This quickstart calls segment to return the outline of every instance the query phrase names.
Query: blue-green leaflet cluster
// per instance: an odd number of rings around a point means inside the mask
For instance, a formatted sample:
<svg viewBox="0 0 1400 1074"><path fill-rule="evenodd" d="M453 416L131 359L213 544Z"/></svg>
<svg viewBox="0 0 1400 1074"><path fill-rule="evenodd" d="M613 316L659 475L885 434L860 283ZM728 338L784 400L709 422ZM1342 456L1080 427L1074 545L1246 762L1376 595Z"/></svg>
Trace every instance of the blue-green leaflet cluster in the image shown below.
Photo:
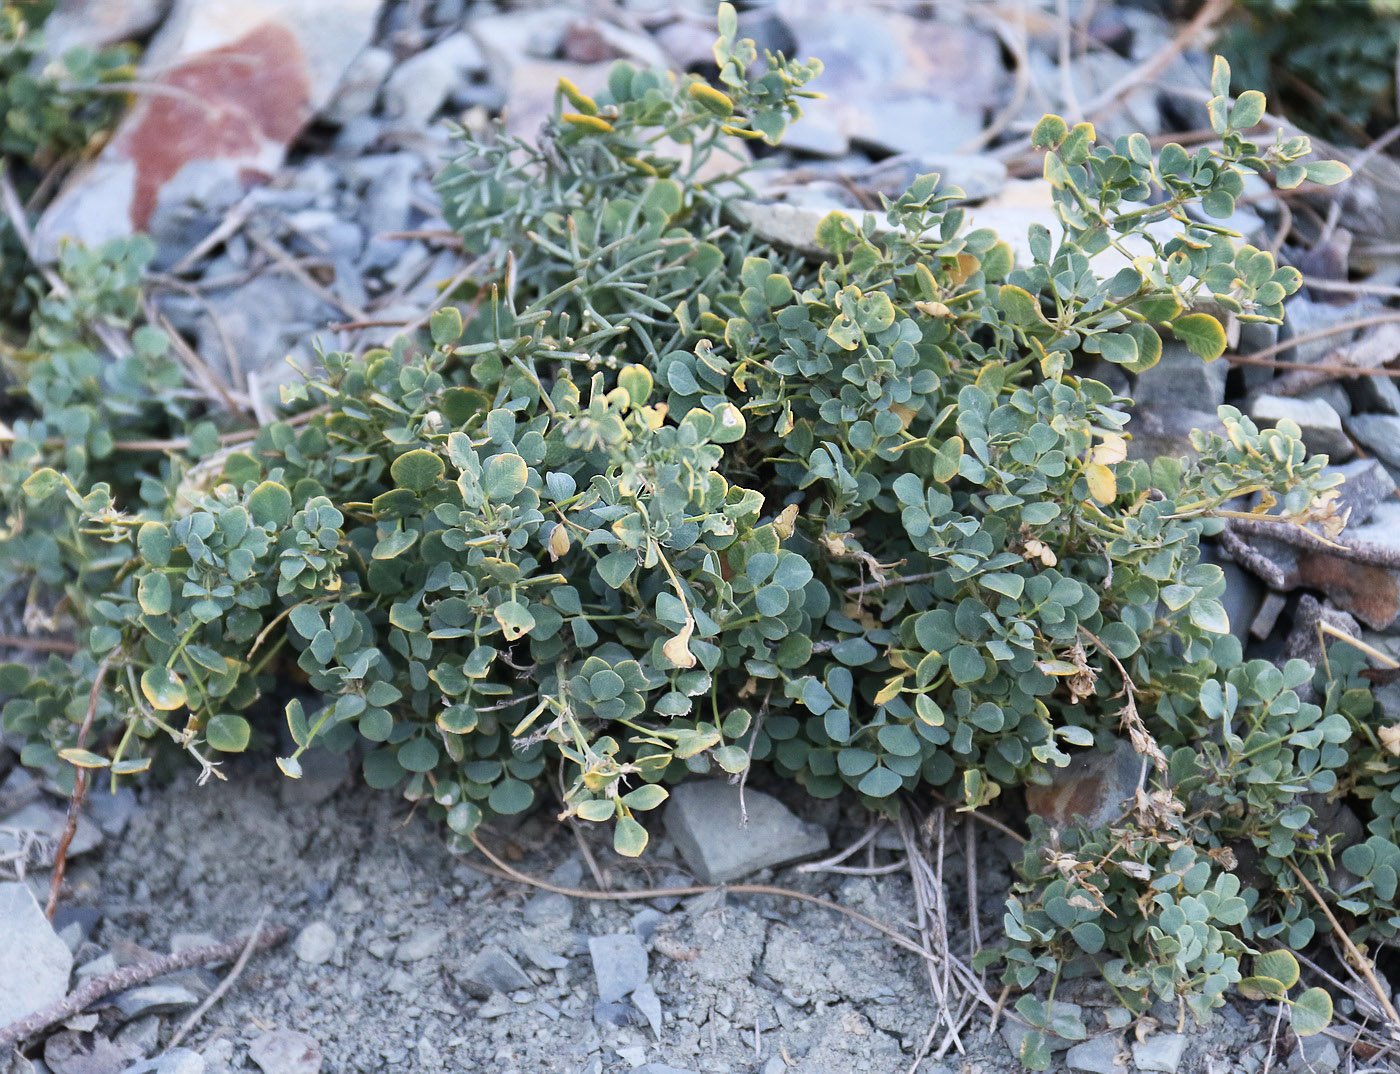
<svg viewBox="0 0 1400 1074"><path fill-rule="evenodd" d="M1337 654L1306 703L1307 669L1244 662L1221 603L1223 573L1200 554L1227 504L1256 492L1291 524L1334 521L1334 484L1288 422L1264 431L1227 406L1221 434L1196 433L1192 459L1130 460L1127 401L1087 374L1099 360L1145 370L1170 332L1208 360L1225 347L1218 311L1273 321L1299 276L1182 212L1188 201L1227 216L1244 170L1337 181L1345 170L1308 161L1306 141L1248 142L1263 101L1227 102L1228 70L1217 68L1214 116L1224 148L1150 152L1136 136L1099 146L1091 128L1048 118L1036 128L1066 233L1037 228L1026 266L995 233L966 229L959 192L926 175L877 215L823 220L818 259L772 247L733 226L728 201L744 190L744 173L699 179L728 139L776 139L820 65L755 56L721 7L720 87L621 64L596 99L565 83L544 144L471 137L440 179L448 214L486 275L449 296L421 335L358 355L329 353L286 393L284 418L228 441L176 391L158 332L138 326L123 364L103 365L86 326L93 306L132 329L138 244L76 254L61 267L71 293L37 320L27 386L36 417L20 424L0 475L8 530L0 565L77 629L77 657L0 671L7 730L28 738L23 760L65 781L80 764L125 777L189 754L212 776L223 755L267 745L292 779L309 747L358 751L371 786L398 789L464 837L489 815L518 813L538 802L610 828L620 854L644 852L647 814L685 776L767 764L820 798L850 791L883 811L931 788L972 810L1047 778L1076 753L1130 739L1150 771L1139 805L1104 831L1034 829L997 958L1012 985L1051 991L1066 975L1103 974L1133 1011L1178 994L1204 1014L1240 979L1250 952L1307 944L1318 921L1289 870L1296 863L1326 887L1332 862L1305 795L1348 791L1375 799L1380 844L1348 850L1361 929L1390 935L1396 872L1389 766L1357 770L1354 748L1381 759L1357 663ZM1180 226L1128 267L1101 275L1094 259L1163 220ZM1075 1034L1029 997L1027 1063L1044 1065L1047 1033ZM108 670L88 748L72 748L101 661ZM1270 879L1262 895L1233 874L1247 850ZM165 450L131 437L183 434Z"/></svg>

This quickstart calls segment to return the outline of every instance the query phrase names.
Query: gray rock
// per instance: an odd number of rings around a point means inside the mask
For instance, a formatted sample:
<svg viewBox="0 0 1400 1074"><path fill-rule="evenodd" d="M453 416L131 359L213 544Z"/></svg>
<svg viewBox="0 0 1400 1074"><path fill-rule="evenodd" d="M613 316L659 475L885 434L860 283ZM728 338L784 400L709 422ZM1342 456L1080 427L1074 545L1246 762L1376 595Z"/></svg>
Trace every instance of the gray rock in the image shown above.
<svg viewBox="0 0 1400 1074"><path fill-rule="evenodd" d="M1174 1074L1182 1060L1188 1039L1184 1034L1156 1034L1146 1040L1132 1046L1133 1061L1140 1070Z"/></svg>
<svg viewBox="0 0 1400 1074"><path fill-rule="evenodd" d="M1310 453L1326 454L1332 459L1347 459L1354 453L1354 448L1342 428L1341 416L1327 402L1316 399L1310 400L1265 394L1255 398L1249 406L1249 416L1262 426L1272 427L1285 420L1293 421L1301 431L1303 441Z"/></svg>
<svg viewBox="0 0 1400 1074"><path fill-rule="evenodd" d="M67 819L66 812L37 801L28 804L0 819L0 857L9 857L18 853L21 847L37 836L45 843L48 851L42 861L46 865L52 862L52 851L61 837ZM80 815L78 825L67 854L72 857L87 853L101 845L102 835L100 829L85 817Z"/></svg>
<svg viewBox="0 0 1400 1074"><path fill-rule="evenodd" d="M297 806L314 806L324 803L343 785L350 772L350 759L347 753L336 753L320 748L311 748L300 757L301 777L294 780L289 779L281 782L279 786L281 797L285 804ZM354 230L359 241L359 229L351 225L346 225Z"/></svg>
<svg viewBox="0 0 1400 1074"><path fill-rule="evenodd" d="M1129 457L1136 459L1151 460L1160 456L1194 458L1197 454L1191 444L1190 435L1193 430L1200 429L1224 434L1224 427L1216 413L1179 406L1163 406L1150 407L1142 406L1134 408L1128 428L1134 437L1129 443Z"/></svg>
<svg viewBox="0 0 1400 1074"><path fill-rule="evenodd" d="M590 937L589 948L600 1000L606 1004L620 1001L646 982L648 970L647 954L638 937L633 932Z"/></svg>
<svg viewBox="0 0 1400 1074"><path fill-rule="evenodd" d="M678 1068L662 1063L649 1062L633 1069L631 1074L695 1074L690 1069Z"/></svg>
<svg viewBox="0 0 1400 1074"><path fill-rule="evenodd" d="M67 946L54 932L27 884L18 882L0 884L0 1027L19 1020L65 997L72 964L72 955Z"/></svg>
<svg viewBox="0 0 1400 1074"><path fill-rule="evenodd" d="M417 962L429 957L440 950L447 934L443 928L427 926L416 929L404 940L399 944L394 957L400 962Z"/></svg>
<svg viewBox="0 0 1400 1074"><path fill-rule="evenodd" d="M169 0L59 0L43 25L42 41L45 55L58 59L74 48L96 49L140 36L157 26L170 5Z"/></svg>
<svg viewBox="0 0 1400 1074"><path fill-rule="evenodd" d="M1313 388L1299 394L1298 398L1304 400L1319 400L1329 404L1340 417L1345 418L1350 416L1352 412L1352 403L1349 395L1341 384L1332 381Z"/></svg>
<svg viewBox="0 0 1400 1074"><path fill-rule="evenodd" d="M389 50L374 45L362 50L347 68L335 93L323 111L324 117L332 123L342 125L372 110L378 97L381 87L393 66L394 56Z"/></svg>
<svg viewBox="0 0 1400 1074"><path fill-rule="evenodd" d="M76 975L80 983L84 983L85 979L97 976L103 976L115 972L119 967L114 956L109 953L105 953L79 966L76 971Z"/></svg>
<svg viewBox="0 0 1400 1074"><path fill-rule="evenodd" d="M853 142L869 145L884 151L919 154L952 154L981 134L982 122L980 113L954 101L934 99L921 92L890 91L873 102L860 122L854 124L846 131Z"/></svg>
<svg viewBox="0 0 1400 1074"><path fill-rule="evenodd" d="M278 1030L261 1035L248 1046L248 1057L261 1068L264 1074L319 1074L322 1064L322 1053L318 1042L306 1034L290 1030Z"/></svg>
<svg viewBox="0 0 1400 1074"><path fill-rule="evenodd" d="M600 1000L595 1003L592 1016L597 1025L627 1027L641 1024L642 1015L632 1004L625 1002L604 1002Z"/></svg>
<svg viewBox="0 0 1400 1074"><path fill-rule="evenodd" d="M87 808L93 820L105 835L115 837L123 833L137 807L135 792L128 786L121 786L113 792L105 788L95 789L96 793L90 793L87 799Z"/></svg>
<svg viewBox="0 0 1400 1074"><path fill-rule="evenodd" d="M209 3L205 0L177 0L144 54L140 78L152 89L142 93L98 156L75 174L47 209L36 230L36 245L45 259L56 257L61 238L68 237L90 244L152 228L154 209L171 204L187 184L189 168L241 187L254 176L273 174L283 161L287 146L308 120L330 98L349 60L370 42L381 0L340 0L332 9L322 0L284 0L276 4ZM192 64L201 74L196 80L187 78ZM177 96L158 92L168 87L181 89Z"/></svg>
<svg viewBox="0 0 1400 1074"><path fill-rule="evenodd" d="M705 883L721 883L738 879L762 868L784 864L823 852L830 846L827 834L821 827L801 821L775 798L749 788L743 793L748 825L744 826L738 787L723 780L709 780L683 784L673 790L665 812L665 827L688 866Z"/></svg>
<svg viewBox="0 0 1400 1074"><path fill-rule="evenodd" d="M1362 543L1371 543L1400 548L1400 501L1386 500L1377 504L1373 509L1367 522L1359 526L1349 526L1344 535L1347 540Z"/></svg>
<svg viewBox="0 0 1400 1074"><path fill-rule="evenodd" d="M180 1047L128 1067L122 1074L204 1074L206 1067L205 1059L198 1053L186 1048Z"/></svg>
<svg viewBox="0 0 1400 1074"><path fill-rule="evenodd" d="M199 996L181 985L170 983L153 983L132 989L118 995L113 1002L120 1012L130 1020L145 1015L177 1010L199 1003Z"/></svg>
<svg viewBox="0 0 1400 1074"><path fill-rule="evenodd" d="M161 1028L161 1018L155 1015L148 1015L128 1022L119 1029L113 1038L113 1043L131 1055L149 1055L157 1050Z"/></svg>
<svg viewBox="0 0 1400 1074"><path fill-rule="evenodd" d="M1387 414L1400 414L1400 389L1395 378L1384 376L1362 376L1348 379L1343 383L1352 400L1353 408L1356 412L1379 412Z"/></svg>
<svg viewBox="0 0 1400 1074"><path fill-rule="evenodd" d="M630 998L637 1010L642 1013L657 1040L661 1040L662 1022L662 1010L660 1000L652 984L648 980L644 982L633 990Z"/></svg>
<svg viewBox="0 0 1400 1074"><path fill-rule="evenodd" d="M538 926L553 924L567 924L572 920L573 910L573 902L569 897L551 892L539 892L528 899L522 910L522 917L527 924Z"/></svg>
<svg viewBox="0 0 1400 1074"><path fill-rule="evenodd" d="M1145 406L1179 406L1186 403L1199 410L1211 410L1224 402L1228 365L1221 361L1206 363L1180 343L1169 342L1164 345L1161 358L1155 366L1137 375L1133 397L1136 403Z"/></svg>
<svg viewBox="0 0 1400 1074"><path fill-rule="evenodd" d="M383 88L385 114L411 126L426 126L443 105L455 85L486 69L486 58L477 42L466 33L455 33L403 62L389 76Z"/></svg>
<svg viewBox="0 0 1400 1074"><path fill-rule="evenodd" d="M1068 1050L1065 1057L1066 1065L1072 1070L1089 1072L1093 1074L1118 1074L1126 1070L1126 1064L1119 1059L1120 1055L1126 1058L1122 1036L1111 1034L1094 1038L1077 1044Z"/></svg>
<svg viewBox="0 0 1400 1074"><path fill-rule="evenodd" d="M1339 502L1350 511L1348 526L1352 528L1360 526L1370 520L1377 508L1383 503L1392 502L1397 488L1396 483L1384 466L1373 459L1358 459L1333 467L1328 467L1326 472L1339 474L1345 479L1339 490Z"/></svg>
<svg viewBox="0 0 1400 1074"><path fill-rule="evenodd" d="M517 950L535 966L542 970L550 971L563 968L569 964L567 958L555 952L544 944L528 937L521 937L517 942Z"/></svg>
<svg viewBox="0 0 1400 1074"><path fill-rule="evenodd" d="M533 982L526 972L514 958L497 944L487 944L480 949L467 965L456 972L457 979L473 997L486 1000L494 992L508 993L533 987Z"/></svg>
<svg viewBox="0 0 1400 1074"><path fill-rule="evenodd" d="M850 140L841 128L841 124L833 117L812 114L804 109L804 114L784 131L782 143L785 148L799 153L832 158L844 156L850 149Z"/></svg>
<svg viewBox="0 0 1400 1074"><path fill-rule="evenodd" d="M1341 1066L1342 1058L1335 1042L1325 1035L1318 1034L1311 1036L1298 1038L1298 1049L1295 1055L1293 1069L1301 1074L1330 1074Z"/></svg>
<svg viewBox="0 0 1400 1074"><path fill-rule="evenodd" d="M500 84L505 84L513 67L523 59L530 57L541 59L552 57L558 52L568 26L568 18L561 18L558 8L546 6L532 9L527 7L499 14L475 16L470 23L470 32L485 52L492 68L492 80ZM582 86L585 92L589 92L588 86ZM550 93L555 88L551 82Z"/></svg>
<svg viewBox="0 0 1400 1074"><path fill-rule="evenodd" d="M228 378L232 376L230 356L224 348L226 339L239 365L246 373L259 372L275 380L294 376L285 361L288 354L314 336L338 312L295 281L267 273L239 287L213 293L195 321L199 355Z"/></svg>
<svg viewBox="0 0 1400 1074"><path fill-rule="evenodd" d="M52 920L53 927L75 953L92 935L103 915L101 911L93 907L73 906L75 905L59 905Z"/></svg>
<svg viewBox="0 0 1400 1074"><path fill-rule="evenodd" d="M1379 307L1375 300L1368 299L1342 305L1314 301L1301 293L1293 296L1285 305L1285 320L1280 329L1280 340L1284 341L1349 322L1377 312ZM1333 335L1298 345L1278 356L1284 359L1310 363L1319 361L1354 337L1354 332Z"/></svg>
<svg viewBox="0 0 1400 1074"><path fill-rule="evenodd" d="M333 956L337 942L337 934L331 926L323 921L315 921L302 928L298 934L294 943L294 952L299 960L310 965L320 965L326 963Z"/></svg>
<svg viewBox="0 0 1400 1074"><path fill-rule="evenodd" d="M214 945L219 942L218 938L209 932L180 932L172 934L170 941L170 949L172 954L177 954L187 950Z"/></svg>
<svg viewBox="0 0 1400 1074"><path fill-rule="evenodd" d="M1400 416L1373 414L1362 414L1351 417L1345 425L1353 437L1389 466L1400 468Z"/></svg>

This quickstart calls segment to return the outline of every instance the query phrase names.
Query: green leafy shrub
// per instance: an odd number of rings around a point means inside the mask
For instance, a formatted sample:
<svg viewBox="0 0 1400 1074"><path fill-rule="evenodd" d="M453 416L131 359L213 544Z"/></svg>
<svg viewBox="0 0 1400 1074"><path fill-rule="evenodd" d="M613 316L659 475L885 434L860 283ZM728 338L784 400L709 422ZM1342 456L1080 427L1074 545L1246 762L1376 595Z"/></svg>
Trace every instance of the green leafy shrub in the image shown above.
<svg viewBox="0 0 1400 1074"><path fill-rule="evenodd" d="M973 809L1125 734L1143 756L1144 794L1122 823L1101 831L1036 829L1006 920L1005 974L1019 987L1101 972L1133 1010L1181 994L1201 1013L1218 1004L1256 944L1307 943L1315 923L1288 870L1297 861L1325 885L1328 851L1302 795L1371 786L1348 762L1347 743L1372 734L1368 706L1339 655L1315 705L1299 700L1305 669L1244 662L1220 601L1223 573L1200 556L1227 503L1252 492L1293 521L1334 522L1332 479L1288 423L1267 431L1223 407L1224 435L1196 433L1194 459L1128 460L1126 401L1083 373L1096 360L1142 371L1158 360L1164 331L1211 360L1226 346L1217 313L1275 321L1299 274L1182 212L1189 202L1228 218L1244 171L1276 170L1281 184L1342 179L1339 164L1306 162L1307 139L1249 142L1264 99L1228 100L1228 68L1218 65L1211 114L1224 148L1152 152L1141 135L1099 146L1092 128L1049 117L1036 128L1065 235L1034 228L1025 266L993 232L966 229L957 191L926 175L878 215L822 220L820 259L772 248L733 226L728 209L744 178L712 169L728 139L777 138L818 65L755 57L724 7L716 53L723 89L619 63L597 100L562 83L556 119L542 144L473 139L440 179L449 217L491 274L431 317L429 336L360 355L327 354L285 398L294 414L227 445L187 407L153 341L106 367L86 326L99 310L129 329L129 247L66 262L80 306L46 305L26 375L34 419L19 425L1 483L9 532L0 563L81 640L75 659L4 671L6 730L28 739L23 760L66 780L77 763L127 776L184 750L211 776L224 756L279 733L267 710L281 708L292 743L278 762L293 777L305 748L362 749L367 782L401 790L464 836L488 814L521 812L553 783L567 815L611 824L621 854L643 851L645 814L685 775L765 763L822 798L853 789L875 809L898 809L899 792L931 786ZM1375 850L1349 896L1377 930L1396 890L1389 857ZM185 452L117 443L116 427L158 435L191 426ZM1230 872L1247 843L1279 882L1260 894ZM109 671L87 750L72 747L101 661ZM1077 1027L1047 1020L1029 997L1021 1014L1044 1031L1073 1035ZM159 387L144 398L106 390L129 377ZM1376 784L1377 815L1393 819L1392 784ZM1046 1038L1033 1032L1024 1058L1040 1065Z"/></svg>
<svg viewBox="0 0 1400 1074"><path fill-rule="evenodd" d="M4 3L0 5L0 163L25 197L34 191L43 173L95 151L118 119L125 105L119 85L134 78L133 50L125 45L100 49L75 48L59 58L45 61L41 26L52 5L44 3ZM21 284L28 270L27 257L7 219L0 213L0 307L7 311L7 320L29 312L29 294Z"/></svg>
<svg viewBox="0 0 1400 1074"><path fill-rule="evenodd" d="M1400 45L1400 6L1389 0L1240 0L1239 15L1227 28L1217 46L1236 68L1240 82L1265 92L1308 129L1337 141L1358 144L1381 134L1396 121L1395 71Z"/></svg>

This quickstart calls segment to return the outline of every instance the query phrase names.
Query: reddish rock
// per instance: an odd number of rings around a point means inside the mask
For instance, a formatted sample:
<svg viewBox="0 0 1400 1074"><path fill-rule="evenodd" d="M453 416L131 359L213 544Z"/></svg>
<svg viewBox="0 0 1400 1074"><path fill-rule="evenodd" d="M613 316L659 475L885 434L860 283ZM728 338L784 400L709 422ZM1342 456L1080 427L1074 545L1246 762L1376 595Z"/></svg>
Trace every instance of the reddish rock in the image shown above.
<svg viewBox="0 0 1400 1074"><path fill-rule="evenodd" d="M1025 791L1028 808L1055 828L1065 828L1077 823L1076 818L1081 816L1087 828L1100 828L1119 820L1131 806L1145 758L1134 750L1128 741L1121 739L1114 752L1108 754L1096 752L1079 754L1063 769L1051 769L1051 782L1047 785L1027 784Z"/></svg>
<svg viewBox="0 0 1400 1074"><path fill-rule="evenodd" d="M1385 629L1395 621L1400 610L1400 589L1394 572L1385 568L1356 562L1326 553L1305 552L1298 556L1299 579L1303 586L1322 591L1336 607L1350 613L1367 626L1377 630Z"/></svg>
<svg viewBox="0 0 1400 1074"><path fill-rule="evenodd" d="M37 232L42 252L52 257L65 235L91 244L147 228L159 206L184 199L183 190L221 185L247 185L268 178L281 164L287 145L328 99L348 64L370 39L380 0L179 0L146 53L141 80L145 88L99 158L73 180L46 213Z"/></svg>

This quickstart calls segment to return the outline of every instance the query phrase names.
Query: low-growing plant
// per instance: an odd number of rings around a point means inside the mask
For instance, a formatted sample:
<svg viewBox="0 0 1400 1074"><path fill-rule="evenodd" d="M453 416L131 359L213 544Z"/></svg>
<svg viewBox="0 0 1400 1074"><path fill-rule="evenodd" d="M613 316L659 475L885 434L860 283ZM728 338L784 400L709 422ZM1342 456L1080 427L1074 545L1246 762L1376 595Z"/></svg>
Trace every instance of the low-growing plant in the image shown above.
<svg viewBox="0 0 1400 1074"><path fill-rule="evenodd" d="M1237 15L1228 25L1217 46L1237 69L1240 83L1264 91L1307 129L1346 144L1361 144L1384 133L1396 119L1395 71L1400 49L1400 4L1390 0L1239 0Z"/></svg>
<svg viewBox="0 0 1400 1074"><path fill-rule="evenodd" d="M402 792L465 837L489 814L520 813L552 786L564 815L612 825L615 849L635 856L648 842L642 819L686 775L766 764L821 798L852 790L878 811L931 787L971 810L1125 737L1142 756L1142 791L1117 825L1049 830L1036 817L1000 953L1008 982L1024 989L1100 973L1134 1012L1179 995L1202 1015L1220 1003L1254 948L1307 944L1316 923L1289 870L1294 863L1325 887L1333 849L1313 827L1309 794L1374 797L1384 851L1351 849L1356 918L1384 935L1394 893L1392 779L1352 763L1348 745L1375 734L1355 663L1338 653L1312 704L1297 697L1311 670L1244 661L1220 600L1225 580L1200 547L1247 494L1285 525L1316 522L1336 532L1335 483L1288 422L1264 430L1226 406L1220 433L1196 432L1191 459L1128 459L1129 402L1086 374L1098 360L1146 370L1169 332L1208 361L1227 345L1218 315L1275 322L1300 276L1184 208L1227 219L1246 172L1274 173L1280 185L1341 180L1341 165L1306 161L1307 139L1248 140L1265 107L1258 93L1228 99L1229 68L1217 64L1211 113L1221 147L1153 151L1141 135L1099 145L1092 127L1047 117L1036 129L1064 234L1034 227L1026 265L990 230L967 230L959 192L930 175L863 220L835 212L817 227L820 258L774 247L735 226L729 206L746 192L743 168L715 175L716 157L753 136L774 142L819 65L756 55L723 5L716 55L721 87L619 63L597 98L563 82L541 144L471 136L440 182L448 216L487 272L430 318L428 335L357 355L329 353L285 394L287 417L224 441L176 387L151 329L138 328L125 366L103 364L88 324L99 311L131 328L130 279L93 267L129 263L130 248L75 255L62 266L77 305L49 299L24 373L34 417L18 424L1 481L7 531L0 566L31 585L31 608L74 628L79 653L38 670L5 669L5 730L28 740L22 758L64 784L79 764L123 778L185 751L211 776L226 755L288 732L278 764L295 778L305 749L362 750L366 781ZM1026 1062L1044 1066L1047 1032L1071 1031L1028 1000ZM1234 872L1248 845L1276 884L1249 888ZM145 398L104 390L131 377L158 385ZM74 742L102 674L90 740ZM122 282L101 297L80 287L87 278ZM165 451L149 436L187 434Z"/></svg>
<svg viewBox="0 0 1400 1074"><path fill-rule="evenodd" d="M134 78L133 51L128 45L96 49L77 47L58 57L47 58L42 39L42 23L50 13L52 3L0 3L0 165L25 197L35 192L43 176L96 151L118 119L125 104L121 89ZM0 304L8 321L29 312L29 294L21 284L29 270L26 254L5 213L0 212Z"/></svg>

